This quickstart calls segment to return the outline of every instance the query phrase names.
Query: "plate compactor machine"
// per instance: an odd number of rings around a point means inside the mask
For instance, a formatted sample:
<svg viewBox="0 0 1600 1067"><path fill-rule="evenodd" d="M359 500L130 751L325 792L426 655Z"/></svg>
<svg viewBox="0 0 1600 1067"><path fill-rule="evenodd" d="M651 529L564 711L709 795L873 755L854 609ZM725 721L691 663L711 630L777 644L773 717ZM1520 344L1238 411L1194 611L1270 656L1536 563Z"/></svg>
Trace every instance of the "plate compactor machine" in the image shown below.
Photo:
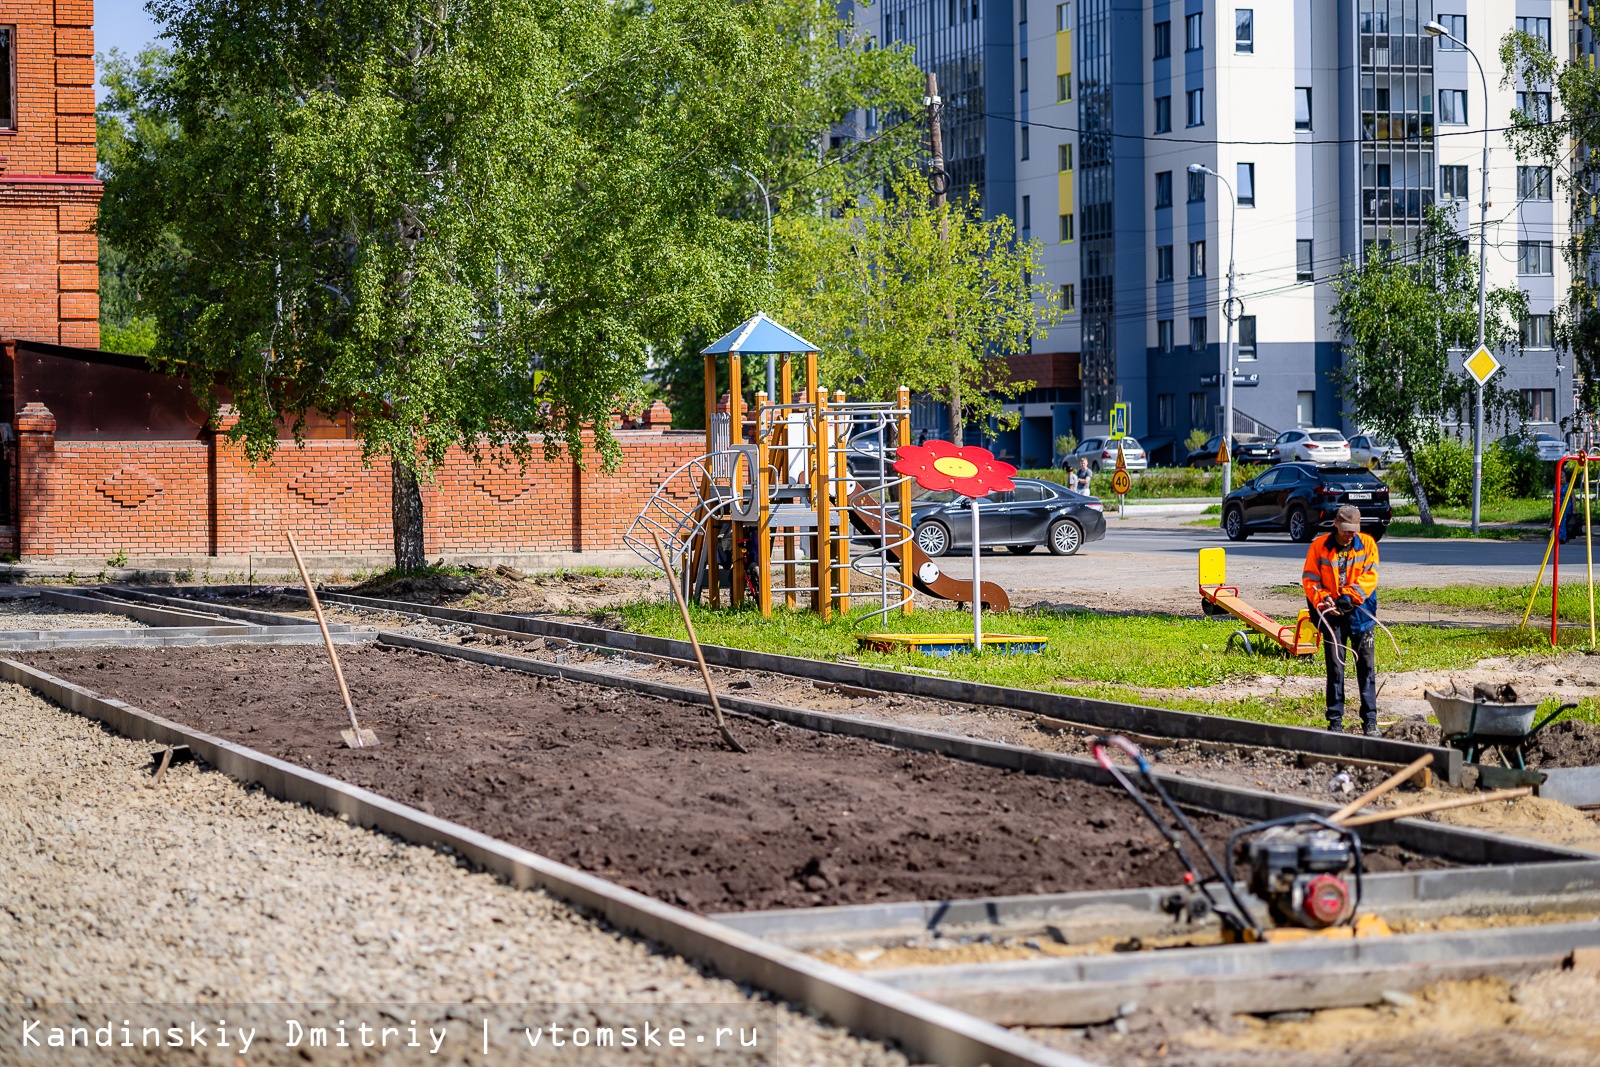
<svg viewBox="0 0 1600 1067"><path fill-rule="evenodd" d="M1248 825L1230 834L1221 863L1154 774L1144 753L1125 737L1098 737L1091 748L1096 760L1129 795L1158 830L1184 869L1184 891L1173 894L1163 903L1169 914L1199 921L1214 913L1221 922L1228 941L1284 940L1314 935L1351 936L1389 933L1387 926L1377 916L1358 916L1363 873L1361 840L1354 830L1317 814L1299 814ZM1131 758L1142 781L1170 817L1169 821L1110 755L1117 748ZM1260 921L1241 892L1241 885L1268 909L1271 924ZM1248 880L1242 884L1235 870L1238 862L1248 866ZM1190 849L1202 858L1210 873L1202 874Z"/></svg>

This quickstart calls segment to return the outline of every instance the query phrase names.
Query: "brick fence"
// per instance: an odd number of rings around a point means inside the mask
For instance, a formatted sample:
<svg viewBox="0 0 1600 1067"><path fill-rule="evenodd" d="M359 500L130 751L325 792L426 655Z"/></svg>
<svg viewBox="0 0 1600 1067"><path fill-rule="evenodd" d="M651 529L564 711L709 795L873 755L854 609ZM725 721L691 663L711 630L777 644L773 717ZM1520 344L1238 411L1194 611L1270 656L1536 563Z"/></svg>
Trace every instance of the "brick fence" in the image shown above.
<svg viewBox="0 0 1600 1067"><path fill-rule="evenodd" d="M17 510L14 551L25 561L110 557L121 551L130 556L233 556L284 551L283 531L290 529L307 552L330 554L387 553L393 550L388 463L363 466L361 442L341 439L282 443L272 459L252 464L238 446L209 431L196 440L57 440L57 418L45 404L32 402L16 414ZM616 431L624 456L616 472L581 471L570 461L501 466L454 451L422 490L428 554L600 551L622 549L622 535L656 488L674 469L704 452L704 434L656 429Z"/></svg>

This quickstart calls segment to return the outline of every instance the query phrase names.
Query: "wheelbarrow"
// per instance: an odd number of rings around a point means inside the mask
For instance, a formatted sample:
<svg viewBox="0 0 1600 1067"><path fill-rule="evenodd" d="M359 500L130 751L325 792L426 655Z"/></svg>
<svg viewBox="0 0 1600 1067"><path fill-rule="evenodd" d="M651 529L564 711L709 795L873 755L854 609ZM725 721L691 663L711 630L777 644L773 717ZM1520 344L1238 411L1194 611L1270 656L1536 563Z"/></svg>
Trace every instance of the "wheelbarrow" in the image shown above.
<svg viewBox="0 0 1600 1067"><path fill-rule="evenodd" d="M1525 752L1530 743L1543 728L1563 713L1578 707L1576 703L1564 704L1538 722L1533 722L1539 704L1491 700L1478 695L1462 696L1425 690L1425 695L1440 725L1444 741L1462 751L1468 762L1482 762L1482 755L1493 749L1507 769L1526 771Z"/></svg>

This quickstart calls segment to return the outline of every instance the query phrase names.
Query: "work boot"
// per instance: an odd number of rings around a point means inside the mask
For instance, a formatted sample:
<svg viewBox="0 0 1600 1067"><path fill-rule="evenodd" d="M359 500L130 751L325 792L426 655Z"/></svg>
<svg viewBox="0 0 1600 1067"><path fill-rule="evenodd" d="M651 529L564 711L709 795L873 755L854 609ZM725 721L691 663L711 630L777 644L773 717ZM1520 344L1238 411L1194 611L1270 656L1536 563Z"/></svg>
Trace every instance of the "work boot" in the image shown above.
<svg viewBox="0 0 1600 1067"><path fill-rule="evenodd" d="M1364 735L1370 737L1379 736L1379 729L1377 723L1376 716L1364 717L1362 723L1362 731Z"/></svg>
<svg viewBox="0 0 1600 1067"><path fill-rule="evenodd" d="M1327 730L1335 732L1344 732L1342 718L1329 717L1327 720Z"/></svg>

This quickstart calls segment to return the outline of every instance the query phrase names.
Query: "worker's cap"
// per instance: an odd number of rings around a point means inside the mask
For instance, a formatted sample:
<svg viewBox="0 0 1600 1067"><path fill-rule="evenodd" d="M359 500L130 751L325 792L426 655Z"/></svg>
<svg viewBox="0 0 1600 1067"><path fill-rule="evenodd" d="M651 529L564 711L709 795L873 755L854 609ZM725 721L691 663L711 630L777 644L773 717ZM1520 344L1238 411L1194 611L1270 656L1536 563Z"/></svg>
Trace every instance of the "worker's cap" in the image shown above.
<svg viewBox="0 0 1600 1067"><path fill-rule="evenodd" d="M1335 516L1334 525L1336 529L1352 532L1359 532L1361 527L1361 515L1359 509L1350 505L1345 505L1340 507Z"/></svg>

